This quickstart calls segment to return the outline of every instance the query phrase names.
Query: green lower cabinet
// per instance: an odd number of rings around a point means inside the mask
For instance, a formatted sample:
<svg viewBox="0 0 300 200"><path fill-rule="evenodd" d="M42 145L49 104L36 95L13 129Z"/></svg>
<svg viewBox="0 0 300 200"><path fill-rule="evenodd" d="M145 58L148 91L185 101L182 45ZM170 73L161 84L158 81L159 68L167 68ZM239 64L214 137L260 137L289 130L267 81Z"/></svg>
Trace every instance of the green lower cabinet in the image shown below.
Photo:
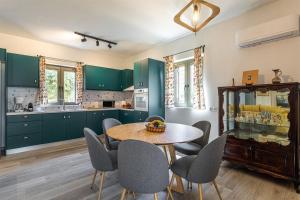
<svg viewBox="0 0 300 200"><path fill-rule="evenodd" d="M43 143L47 143L65 140L67 138L66 129L66 113L53 113L49 114L44 114L43 117L43 129L42 133L43 139Z"/></svg>
<svg viewBox="0 0 300 200"><path fill-rule="evenodd" d="M135 115L135 122L145 122L145 120L146 120L148 116L148 112L142 111L134 111Z"/></svg>
<svg viewBox="0 0 300 200"><path fill-rule="evenodd" d="M36 133L24 134L7 137L7 149L10 149L24 147L28 146L37 145L42 143L42 136L40 132Z"/></svg>
<svg viewBox="0 0 300 200"><path fill-rule="evenodd" d="M41 135L42 126L41 115L17 115L13 116L8 116L7 119L7 128L6 133L7 139L6 141L7 145L7 149L10 149L23 147L35 145L43 143L42 142L42 133Z"/></svg>
<svg viewBox="0 0 300 200"><path fill-rule="evenodd" d="M119 114L120 121L124 124L133 123L135 122L135 113L136 112L132 111L121 110Z"/></svg>
<svg viewBox="0 0 300 200"><path fill-rule="evenodd" d="M102 134L102 127L101 116L101 112L99 111L95 111L91 112L87 112L86 117L86 127L89 128L99 135L100 134Z"/></svg>
<svg viewBox="0 0 300 200"><path fill-rule="evenodd" d="M66 113L67 118L66 123L66 129L67 139L73 139L77 138L84 137L83 128L84 130L86 118L86 113L84 112L75 112L73 113Z"/></svg>

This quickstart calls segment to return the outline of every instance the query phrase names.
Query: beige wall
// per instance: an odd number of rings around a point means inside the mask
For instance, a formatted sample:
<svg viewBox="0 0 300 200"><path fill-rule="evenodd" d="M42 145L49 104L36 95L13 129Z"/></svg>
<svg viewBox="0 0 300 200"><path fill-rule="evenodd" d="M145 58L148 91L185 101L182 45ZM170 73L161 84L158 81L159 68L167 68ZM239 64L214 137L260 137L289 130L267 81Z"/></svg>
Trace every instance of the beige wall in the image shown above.
<svg viewBox="0 0 300 200"><path fill-rule="evenodd" d="M41 55L58 58L79 61L83 62L87 64L115 68L125 68L124 57L123 55L103 52L83 50L64 46L40 41L11 35L0 33L0 48L6 48L8 52L16 53L35 56L37 55Z"/></svg>
<svg viewBox="0 0 300 200"><path fill-rule="evenodd" d="M235 78L237 84L241 83L242 72L246 70L259 69L261 75L260 79L260 83L270 83L274 75L271 70L275 68L281 68L285 77L285 81L300 81L300 37L288 39L251 48L243 49L239 49L235 43L235 35L236 31L280 17L292 14L300 14L300 0L279 0L248 12L240 16L219 24L207 28L199 32L196 36L193 34L173 42L156 47L136 56L132 57L127 60L127 65L132 65L133 61L142 59L148 57L160 59L165 56L206 44L205 79L205 87L207 111L197 111L190 109L172 109L166 111L166 117L168 121L175 122L179 122L187 124L191 124L199 120L207 119L211 121L213 126L212 133L214 138L217 134L217 113L208 111L210 107L216 107L218 104L217 87L222 86L231 85L232 78Z"/></svg>

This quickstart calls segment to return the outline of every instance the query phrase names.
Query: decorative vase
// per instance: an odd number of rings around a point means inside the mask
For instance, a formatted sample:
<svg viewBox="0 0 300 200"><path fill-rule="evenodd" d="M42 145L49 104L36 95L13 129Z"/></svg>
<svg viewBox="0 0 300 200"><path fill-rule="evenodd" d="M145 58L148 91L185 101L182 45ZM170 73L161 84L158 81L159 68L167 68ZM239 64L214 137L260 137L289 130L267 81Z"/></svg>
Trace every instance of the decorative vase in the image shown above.
<svg viewBox="0 0 300 200"><path fill-rule="evenodd" d="M275 70L271 70L275 73L275 77L272 79L272 83L275 84L283 82L282 81L282 76L281 78L282 72L280 69L273 69Z"/></svg>

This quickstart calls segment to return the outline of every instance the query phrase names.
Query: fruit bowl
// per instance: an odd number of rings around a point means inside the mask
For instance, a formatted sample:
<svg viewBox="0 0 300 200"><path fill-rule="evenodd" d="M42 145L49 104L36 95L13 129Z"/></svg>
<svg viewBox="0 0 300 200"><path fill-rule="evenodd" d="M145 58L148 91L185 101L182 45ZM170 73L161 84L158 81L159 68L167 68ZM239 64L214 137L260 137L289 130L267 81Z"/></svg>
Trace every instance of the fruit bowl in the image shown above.
<svg viewBox="0 0 300 200"><path fill-rule="evenodd" d="M150 132L161 133L165 131L166 127L165 123L163 121L157 120L153 120L155 121L150 122L145 125L146 126L146 130Z"/></svg>

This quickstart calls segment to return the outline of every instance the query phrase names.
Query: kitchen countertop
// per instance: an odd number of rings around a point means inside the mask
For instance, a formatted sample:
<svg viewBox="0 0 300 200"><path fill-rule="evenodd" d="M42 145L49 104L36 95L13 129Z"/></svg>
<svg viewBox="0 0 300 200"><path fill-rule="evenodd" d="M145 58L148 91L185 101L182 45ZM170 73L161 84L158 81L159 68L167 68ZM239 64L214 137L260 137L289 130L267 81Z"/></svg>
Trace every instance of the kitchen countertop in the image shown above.
<svg viewBox="0 0 300 200"><path fill-rule="evenodd" d="M25 112L10 112L6 113L7 116L22 115L40 114L55 113L59 113L76 112L89 112L96 111L113 110L121 110L130 111L134 111L134 109L118 108L95 108L91 109L77 109L71 110L73 109L61 110L45 111L41 111Z"/></svg>

